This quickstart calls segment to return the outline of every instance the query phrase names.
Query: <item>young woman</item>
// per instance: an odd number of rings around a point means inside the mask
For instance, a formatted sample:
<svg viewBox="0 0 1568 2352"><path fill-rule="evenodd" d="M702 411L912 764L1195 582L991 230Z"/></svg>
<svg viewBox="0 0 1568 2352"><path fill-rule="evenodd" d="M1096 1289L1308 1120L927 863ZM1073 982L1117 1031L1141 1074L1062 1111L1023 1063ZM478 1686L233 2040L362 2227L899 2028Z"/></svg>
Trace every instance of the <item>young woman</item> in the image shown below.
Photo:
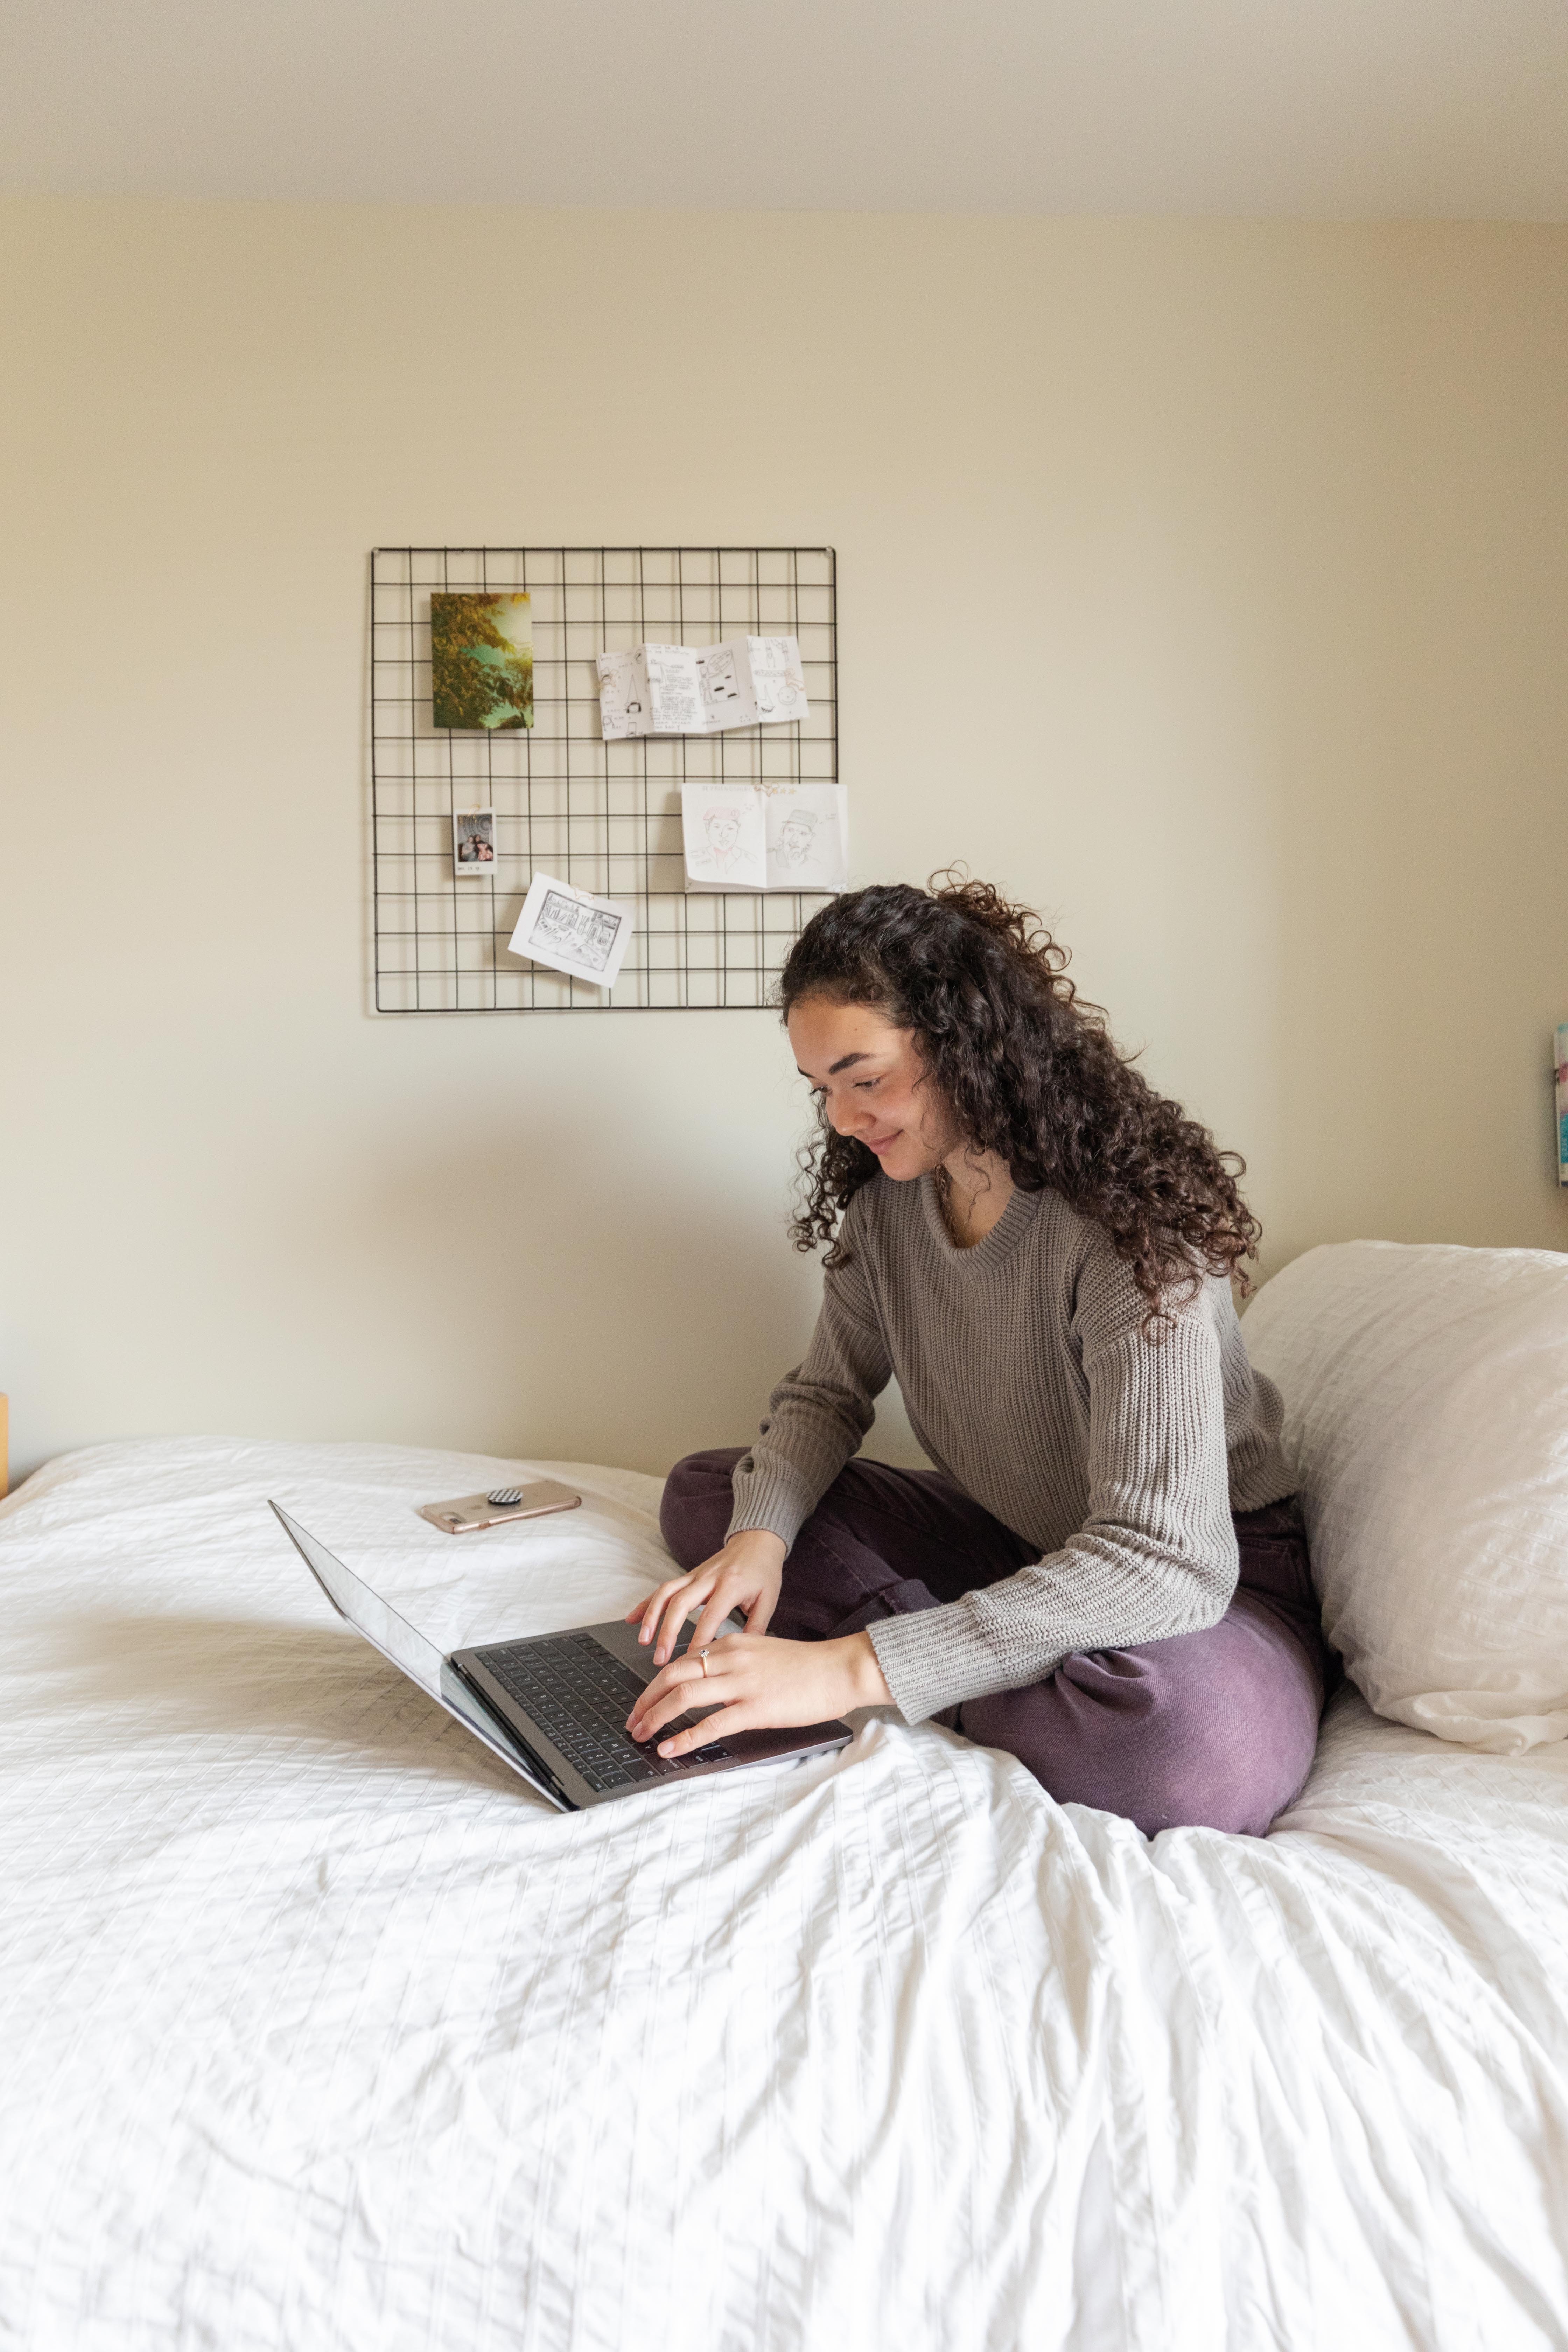
<svg viewBox="0 0 1568 2352"><path fill-rule="evenodd" d="M1234 1157L1145 1084L1064 976L1065 956L1030 915L978 883L933 889L878 886L837 898L803 930L782 975L783 1007L796 1061L818 1098L820 1126L795 1244L828 1242L821 1315L805 1361L778 1385L753 1445L691 1455L669 1475L661 1523L682 1569L634 1617L660 1666L628 1720L634 1737L654 1738L698 1697L724 1710L659 1742L668 1756L745 1727L806 1725L890 1700L910 1724L931 1717L1021 1760L1053 1796L1125 1814L1148 1834L1183 1822L1262 1834L1304 1781L1331 1675L1292 1483L1279 1445L1279 1394L1249 1366L1229 1286L1258 1232L1236 1187ZM892 1375L935 1473L851 1461ZM689 1653L670 1663L682 1622L696 1612ZM748 1630L715 1638L736 1607Z"/></svg>

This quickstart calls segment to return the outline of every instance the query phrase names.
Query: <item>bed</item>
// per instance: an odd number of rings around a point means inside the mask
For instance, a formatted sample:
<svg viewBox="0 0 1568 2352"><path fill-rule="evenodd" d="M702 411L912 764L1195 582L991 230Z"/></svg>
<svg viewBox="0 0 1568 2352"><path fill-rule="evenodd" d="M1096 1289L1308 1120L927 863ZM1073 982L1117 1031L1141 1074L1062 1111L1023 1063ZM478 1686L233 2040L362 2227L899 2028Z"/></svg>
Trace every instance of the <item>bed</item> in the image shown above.
<svg viewBox="0 0 1568 2352"><path fill-rule="evenodd" d="M1018 1766L943 1732L871 1714L840 1756L665 1790L584 1815L557 1815L331 1617L265 1504L275 1496L447 1646L622 1612L662 1572L655 1480L607 1468L390 1448L184 1440L97 1446L51 1463L0 1507L5 1605L0 2340L36 2352L798 2352L846 2346L962 2352L1544 2351L1568 2341L1567 1742L1489 1755L1377 1717L1350 1685L1332 1703L1309 1786L1267 1841L1180 1830L1147 1843L1125 1822L1049 1801ZM412 1507L524 1470L565 1477L585 1494L583 1512L450 1540Z"/></svg>

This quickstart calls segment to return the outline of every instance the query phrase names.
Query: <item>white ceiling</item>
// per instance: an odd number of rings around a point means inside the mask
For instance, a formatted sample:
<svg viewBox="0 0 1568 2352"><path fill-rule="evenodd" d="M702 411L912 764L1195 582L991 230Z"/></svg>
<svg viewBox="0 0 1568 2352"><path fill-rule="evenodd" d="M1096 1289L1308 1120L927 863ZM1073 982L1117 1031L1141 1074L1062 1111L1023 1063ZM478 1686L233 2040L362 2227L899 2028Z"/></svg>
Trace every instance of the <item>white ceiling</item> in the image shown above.
<svg viewBox="0 0 1568 2352"><path fill-rule="evenodd" d="M0 7L0 186L14 190L331 200L499 201L542 205L1568 219L1568 0L4 0Z"/></svg>

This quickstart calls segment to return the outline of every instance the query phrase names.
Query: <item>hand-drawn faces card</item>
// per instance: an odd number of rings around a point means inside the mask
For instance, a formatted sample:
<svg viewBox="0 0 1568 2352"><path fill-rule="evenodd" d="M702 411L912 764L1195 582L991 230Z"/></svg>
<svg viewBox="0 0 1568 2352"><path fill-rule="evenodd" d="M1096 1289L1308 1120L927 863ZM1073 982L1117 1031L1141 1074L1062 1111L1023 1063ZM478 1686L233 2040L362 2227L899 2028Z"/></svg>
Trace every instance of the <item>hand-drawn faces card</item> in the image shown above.
<svg viewBox="0 0 1568 2352"><path fill-rule="evenodd" d="M455 813L452 819L454 870L459 879L494 876L496 849L495 810L487 808Z"/></svg>
<svg viewBox="0 0 1568 2352"><path fill-rule="evenodd" d="M838 784L804 784L769 791L766 795L767 876L769 888L837 891L847 886L847 789Z"/></svg>
<svg viewBox="0 0 1568 2352"><path fill-rule="evenodd" d="M437 730L499 730L533 727L534 716L531 600L527 593L465 593L436 592L431 596L432 724Z"/></svg>
<svg viewBox="0 0 1568 2352"><path fill-rule="evenodd" d="M627 904L596 898L549 875L535 874L510 943L510 951L606 989L615 983L631 938L635 910Z"/></svg>
<svg viewBox="0 0 1568 2352"><path fill-rule="evenodd" d="M688 887L762 889L767 886L767 860L761 794L755 786L682 784L682 818Z"/></svg>

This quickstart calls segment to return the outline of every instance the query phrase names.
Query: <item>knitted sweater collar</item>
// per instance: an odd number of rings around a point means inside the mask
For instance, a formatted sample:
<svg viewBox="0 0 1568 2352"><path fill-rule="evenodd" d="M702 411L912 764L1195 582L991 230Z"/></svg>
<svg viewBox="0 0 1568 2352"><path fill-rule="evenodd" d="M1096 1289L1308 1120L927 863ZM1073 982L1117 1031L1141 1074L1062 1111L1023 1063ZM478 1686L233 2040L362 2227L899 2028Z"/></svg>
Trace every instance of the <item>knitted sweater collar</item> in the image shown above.
<svg viewBox="0 0 1568 2352"><path fill-rule="evenodd" d="M1015 1190L996 1224L977 1244L963 1248L953 1242L944 1218L934 1176L928 1172L918 1180L923 1213L931 1242L941 1261L955 1274L971 1280L994 1269L1013 1254L1035 1223L1045 1196L1044 1192Z"/></svg>

